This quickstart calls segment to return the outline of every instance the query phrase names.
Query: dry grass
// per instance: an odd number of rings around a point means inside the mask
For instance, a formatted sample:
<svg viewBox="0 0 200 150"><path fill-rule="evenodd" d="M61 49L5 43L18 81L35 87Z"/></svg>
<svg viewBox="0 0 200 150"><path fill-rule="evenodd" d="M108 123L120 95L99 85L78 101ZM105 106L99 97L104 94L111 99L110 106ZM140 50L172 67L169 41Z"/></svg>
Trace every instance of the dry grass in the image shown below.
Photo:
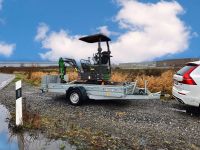
<svg viewBox="0 0 200 150"><path fill-rule="evenodd" d="M42 82L41 81L42 76L47 75L58 75L58 72L49 72L51 73L47 72L43 72L39 71L40 72L32 72L28 74L27 79L31 81L33 83L31 84L38 85Z"/></svg>
<svg viewBox="0 0 200 150"><path fill-rule="evenodd" d="M42 76L49 75L58 75L59 73L55 71L48 72L40 71L31 71L27 72L13 72L19 76L21 77L18 79L22 79L29 83L30 83L36 86L39 86L41 82ZM77 80L78 76L78 73L76 71L72 70L71 70L67 72L69 79L69 81Z"/></svg>
<svg viewBox="0 0 200 150"><path fill-rule="evenodd" d="M116 72L112 72L111 81L116 82L124 82L129 80L128 77L129 77L128 73Z"/></svg>
<svg viewBox="0 0 200 150"><path fill-rule="evenodd" d="M171 94L173 82L173 76L174 72L169 70L170 71L167 71L161 74L161 76L156 76L158 77L152 76L147 76L143 75L141 76L137 76L136 79L138 81L138 85L140 86L144 86L145 79L146 81L147 79L148 83L147 87L153 92L162 91L164 93L166 93Z"/></svg>
<svg viewBox="0 0 200 150"><path fill-rule="evenodd" d="M15 80L13 81L15 82L19 80L22 80L33 85L38 86L39 86L41 82L42 76L47 75L58 75L58 72L53 71L51 72L35 71L37 72L32 71L26 72L15 71L14 73L16 76Z"/></svg>
<svg viewBox="0 0 200 150"><path fill-rule="evenodd" d="M138 86L143 87L144 87L145 80L149 81L147 86L150 90L150 91L154 92L161 91L164 93L172 94L171 93L173 82L173 77L174 71L170 70L169 70L162 73L158 76L148 75L135 75L128 73L118 72L114 72L113 71L111 80L114 82L122 82L127 81L132 82L137 80Z"/></svg>
<svg viewBox="0 0 200 150"><path fill-rule="evenodd" d="M40 71L38 72L32 72L30 76L30 80L37 81L35 82L40 82L41 81L41 77L45 75L58 75L59 73L54 71L52 72L44 72ZM77 80L78 76L78 73L76 72L77 71L71 70L67 72L69 79L69 81Z"/></svg>
<svg viewBox="0 0 200 150"><path fill-rule="evenodd" d="M28 76L29 79L34 80L41 80L41 77L45 75L58 75L58 72L50 72L52 73L43 72L39 71L41 72L32 72L31 74L29 78Z"/></svg>
<svg viewBox="0 0 200 150"><path fill-rule="evenodd" d="M147 86L150 91L154 92L161 91L164 93L172 94L171 93L171 91L173 83L173 76L174 72L173 70L157 71L153 71L154 75L150 75L145 73L145 71L136 72L132 71L127 72L117 71L116 70L112 72L111 81L116 82L123 82L127 81L132 82L137 80L138 86L143 87L144 87L144 83L146 79L148 81L148 85ZM58 75L59 73L55 71L48 72L40 71L31 72L21 72L22 75L24 80L34 85L39 86L41 81L42 76L47 75ZM69 77L69 81L77 80L78 78L78 74L75 70L71 69L67 71L67 73Z"/></svg>

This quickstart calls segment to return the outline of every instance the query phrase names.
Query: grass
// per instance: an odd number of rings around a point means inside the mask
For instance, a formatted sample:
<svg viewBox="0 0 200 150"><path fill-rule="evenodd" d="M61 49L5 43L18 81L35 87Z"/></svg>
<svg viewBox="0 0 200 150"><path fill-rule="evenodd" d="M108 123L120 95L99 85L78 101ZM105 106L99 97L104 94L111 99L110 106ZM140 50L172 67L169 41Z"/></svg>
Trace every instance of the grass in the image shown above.
<svg viewBox="0 0 200 150"><path fill-rule="evenodd" d="M173 83L173 75L175 72L175 70L162 70L158 69L134 70L121 70L117 69L112 71L111 81L116 82L133 82L137 80L137 83L139 87L144 87L145 80L149 81L147 86L148 88L151 92L156 92L161 91L165 94L171 94L172 87ZM56 75L60 74L54 69L46 71L42 70L34 70L33 68L33 71L28 71L14 72L16 75L15 81L20 80L22 80L35 86L39 86L40 85L42 76L47 75ZM71 69L67 69L67 73L70 81L77 80L78 76L78 74L75 70Z"/></svg>
<svg viewBox="0 0 200 150"><path fill-rule="evenodd" d="M9 123L13 128L12 129L14 133L21 132L22 132L29 129L40 129L42 127L43 123L43 120L46 118L42 118L38 113L32 113L26 110L23 110L23 125L17 126L15 124L15 119L16 115L15 112L10 113L11 115L11 117Z"/></svg>
<svg viewBox="0 0 200 150"><path fill-rule="evenodd" d="M11 113L11 117L9 123L10 127L12 127L12 133L16 134L19 133L23 133L27 131L29 131L33 132L37 130L40 130L44 132L42 133L46 133L46 136L51 139L60 139L65 140L67 139L70 143L71 144L79 146L83 145L83 143L86 144L89 149L103 149L108 148L113 149L120 146L123 142L123 141L117 138L113 138L112 135L107 134L101 131L93 131L92 129L88 128L82 128L72 122L68 124L61 124L60 120L59 120L55 118L51 118L39 115L38 112L34 113L28 110L24 109L23 112L23 125L21 126L15 126L15 113ZM59 149L65 149L65 145L60 145Z"/></svg>
<svg viewBox="0 0 200 150"><path fill-rule="evenodd" d="M173 83L173 77L174 71L172 70L165 70L165 71L160 73L160 75L147 75L139 73L136 73L134 74L130 72L122 72L116 71L112 73L112 77L111 80L117 82L122 82L126 81L131 82L137 81L138 86L140 87L144 87L145 80L149 81L148 82L148 86L147 84L148 89L152 92L156 92L161 91L166 94L171 94L172 87Z"/></svg>
<svg viewBox="0 0 200 150"><path fill-rule="evenodd" d="M39 71L37 72L33 72L29 73L26 79L29 81L31 81L32 84L36 86L39 86L40 85L42 76L47 75L58 75L58 72L45 72Z"/></svg>
<svg viewBox="0 0 200 150"><path fill-rule="evenodd" d="M41 71L33 72L32 71L28 72L20 72L16 71L18 72L15 71L14 73L16 76L14 80L12 81L15 82L19 80L25 81L25 82L35 86L39 86L40 85L42 76L47 75L58 75L58 72L53 71L51 72L45 72Z"/></svg>
<svg viewBox="0 0 200 150"><path fill-rule="evenodd" d="M21 73L17 73L16 71L15 75L15 79L12 81L15 82L19 80L23 80L25 77L25 75Z"/></svg>

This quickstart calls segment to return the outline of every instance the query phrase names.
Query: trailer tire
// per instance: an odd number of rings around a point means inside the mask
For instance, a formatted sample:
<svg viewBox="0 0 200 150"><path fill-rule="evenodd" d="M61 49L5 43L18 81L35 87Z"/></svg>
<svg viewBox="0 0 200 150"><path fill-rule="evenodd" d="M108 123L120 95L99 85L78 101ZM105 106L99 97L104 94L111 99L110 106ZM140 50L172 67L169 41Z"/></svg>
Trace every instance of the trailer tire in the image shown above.
<svg viewBox="0 0 200 150"><path fill-rule="evenodd" d="M69 89L66 94L67 99L71 105L77 106L82 104L83 102L84 101L85 101L87 97L86 90L82 87L76 87L72 88L69 88Z"/></svg>

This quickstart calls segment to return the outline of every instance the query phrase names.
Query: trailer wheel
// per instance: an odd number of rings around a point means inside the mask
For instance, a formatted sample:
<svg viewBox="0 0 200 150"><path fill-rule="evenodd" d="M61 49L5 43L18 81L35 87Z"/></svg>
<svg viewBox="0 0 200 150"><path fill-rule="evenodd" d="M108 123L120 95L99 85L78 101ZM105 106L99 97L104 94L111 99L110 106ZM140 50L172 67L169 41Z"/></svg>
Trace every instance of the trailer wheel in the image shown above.
<svg viewBox="0 0 200 150"><path fill-rule="evenodd" d="M67 94L67 98L70 104L73 105L78 106L76 105L81 105L86 98L86 93L84 88L82 87L78 87L74 88L68 91Z"/></svg>

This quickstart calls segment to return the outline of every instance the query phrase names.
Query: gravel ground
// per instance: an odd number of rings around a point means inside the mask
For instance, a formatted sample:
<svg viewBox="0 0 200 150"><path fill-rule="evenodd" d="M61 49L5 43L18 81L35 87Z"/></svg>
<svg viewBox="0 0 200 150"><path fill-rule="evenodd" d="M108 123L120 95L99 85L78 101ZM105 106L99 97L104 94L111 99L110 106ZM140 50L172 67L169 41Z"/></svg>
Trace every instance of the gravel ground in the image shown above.
<svg viewBox="0 0 200 150"><path fill-rule="evenodd" d="M50 117L57 121L59 125L54 128L68 128L69 123L72 123L82 129L88 128L93 132L101 131L102 134L116 139L117 143L110 143L110 145L115 145L110 149L185 149L200 149L200 109L182 105L173 100L169 101L159 100L136 100L131 102L129 101L89 101L80 106L72 106L67 103L64 95L61 95L49 93L41 94L38 88L27 84L23 84L23 96L26 101L28 109L34 112L38 112L40 115ZM15 106L15 97L14 84L12 83L0 91L0 103L5 105L11 112L14 112ZM96 149L105 149L109 148L109 141L107 141L107 145L103 147L96 147ZM44 132L51 132L51 128L43 128ZM81 134L75 140L83 138ZM87 149L88 144L87 143L82 147Z"/></svg>

